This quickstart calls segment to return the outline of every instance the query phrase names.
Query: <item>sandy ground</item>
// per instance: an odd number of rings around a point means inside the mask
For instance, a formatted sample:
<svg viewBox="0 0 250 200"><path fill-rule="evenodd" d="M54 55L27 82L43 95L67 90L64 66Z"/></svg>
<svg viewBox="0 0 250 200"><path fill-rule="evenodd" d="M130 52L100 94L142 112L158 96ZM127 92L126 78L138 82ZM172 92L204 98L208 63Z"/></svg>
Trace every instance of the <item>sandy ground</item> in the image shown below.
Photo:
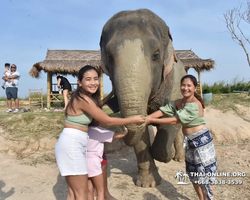
<svg viewBox="0 0 250 200"><path fill-rule="evenodd" d="M217 177L217 181L235 181L239 180L243 182L241 185L231 185L227 183L214 186L216 200L232 199L239 200L245 200L250 199L250 130L250 111L240 106L235 107L241 111L239 116L234 112L223 112L210 108L205 109L208 128L211 130L216 144L215 148L218 160L218 167L220 172L237 172L246 173L245 177ZM9 150L11 146L17 145L17 142L11 141L7 141L2 137L0 137L0 200L62 200L66 198L67 190L65 180L59 174L56 163L31 166L23 163L23 160L17 160L15 155ZM118 152L107 155L109 163L108 168L108 179L110 192L119 200L144 200L159 200L163 199L176 200L194 200L198 199L188 179L185 185L178 185L178 181L175 177L176 172L180 170L185 172L185 164L172 161L166 164L165 163L155 162L163 179L161 184L154 188L141 188L134 185L133 180L137 173L137 169L135 156L131 148L126 147ZM47 142L47 151L53 151L53 146L56 141L50 141L50 149ZM230 144L239 144L237 145L228 145Z"/></svg>

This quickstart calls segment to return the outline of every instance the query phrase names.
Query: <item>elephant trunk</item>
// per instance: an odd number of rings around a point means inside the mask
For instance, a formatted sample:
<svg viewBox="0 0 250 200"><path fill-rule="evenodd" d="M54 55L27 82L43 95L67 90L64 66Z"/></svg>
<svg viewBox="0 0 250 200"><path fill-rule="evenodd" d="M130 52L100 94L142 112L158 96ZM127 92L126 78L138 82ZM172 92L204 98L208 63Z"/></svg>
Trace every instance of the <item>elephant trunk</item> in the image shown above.
<svg viewBox="0 0 250 200"><path fill-rule="evenodd" d="M141 115L144 117L146 116L147 112L148 99L150 94L151 88L151 72L150 61L147 59L143 50L143 45L140 39L136 39L132 41L130 40L125 40L123 44L118 47L118 54L115 59L114 78L114 83L118 100L119 105L122 117L131 117L135 115ZM132 124L127 126L128 130L128 134L125 138L125 143L129 146L135 146L139 141L145 129L142 125L136 125Z"/></svg>

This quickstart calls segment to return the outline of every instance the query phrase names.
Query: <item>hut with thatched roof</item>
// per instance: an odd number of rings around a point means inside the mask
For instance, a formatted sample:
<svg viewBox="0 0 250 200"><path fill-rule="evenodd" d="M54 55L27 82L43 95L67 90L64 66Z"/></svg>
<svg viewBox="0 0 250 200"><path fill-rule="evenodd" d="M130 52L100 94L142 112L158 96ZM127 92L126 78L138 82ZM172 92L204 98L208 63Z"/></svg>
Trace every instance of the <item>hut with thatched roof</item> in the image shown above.
<svg viewBox="0 0 250 200"><path fill-rule="evenodd" d="M79 70L85 65L89 64L95 67L100 71L101 77L101 96L103 96L103 72L101 69L101 65L100 50L48 50L45 60L41 62L35 63L29 73L33 77L38 78L41 71L47 72L47 107L50 107L52 95L52 75L57 74L69 74L75 76L77 75ZM202 88L201 83L200 72L204 71L208 71L214 68L215 62L210 59L200 59L193 51L189 50L176 50L176 54L179 59L184 63L186 71L191 68L193 68L197 71L199 80L200 92L202 96Z"/></svg>
<svg viewBox="0 0 250 200"><path fill-rule="evenodd" d="M100 87L101 97L103 97L103 73L101 69L100 55L100 51L86 50L48 50L45 60L41 62L35 63L29 73L33 77L38 78L41 71L47 72L47 107L50 107L53 97L59 94L53 94L52 87L52 76L56 74L68 74L76 76L81 68L86 65L91 65L96 68L97 68L100 73Z"/></svg>

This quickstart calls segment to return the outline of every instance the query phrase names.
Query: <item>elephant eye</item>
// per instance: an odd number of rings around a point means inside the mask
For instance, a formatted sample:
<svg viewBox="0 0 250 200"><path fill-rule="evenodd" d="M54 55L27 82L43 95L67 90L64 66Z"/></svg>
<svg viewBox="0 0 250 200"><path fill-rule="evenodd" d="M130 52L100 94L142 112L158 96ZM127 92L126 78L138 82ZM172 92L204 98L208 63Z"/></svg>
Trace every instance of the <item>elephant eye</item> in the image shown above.
<svg viewBox="0 0 250 200"><path fill-rule="evenodd" d="M156 50L152 56L152 61L155 61L159 58L160 54L159 50L157 50L157 52Z"/></svg>

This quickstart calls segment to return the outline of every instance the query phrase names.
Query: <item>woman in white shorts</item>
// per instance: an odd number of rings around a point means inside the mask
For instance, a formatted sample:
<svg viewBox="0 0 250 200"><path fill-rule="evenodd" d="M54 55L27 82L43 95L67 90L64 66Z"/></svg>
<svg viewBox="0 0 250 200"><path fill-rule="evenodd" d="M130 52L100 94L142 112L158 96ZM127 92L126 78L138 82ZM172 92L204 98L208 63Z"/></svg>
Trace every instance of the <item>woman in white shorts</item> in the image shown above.
<svg viewBox="0 0 250 200"><path fill-rule="evenodd" d="M136 116L129 118L111 118L99 108L100 101L99 82L99 72L93 67L89 65L85 65L78 73L78 87L72 96L70 101L65 111L66 118L65 121L64 128L56 144L55 151L56 159L61 175L65 177L68 186L74 193L68 193L67 200L86 200L88 192L87 186L88 178L88 174L86 158L86 154L88 139L88 126L93 118L100 122L102 124L108 126L120 126L133 123L136 124L142 124L144 121L141 116Z"/></svg>

